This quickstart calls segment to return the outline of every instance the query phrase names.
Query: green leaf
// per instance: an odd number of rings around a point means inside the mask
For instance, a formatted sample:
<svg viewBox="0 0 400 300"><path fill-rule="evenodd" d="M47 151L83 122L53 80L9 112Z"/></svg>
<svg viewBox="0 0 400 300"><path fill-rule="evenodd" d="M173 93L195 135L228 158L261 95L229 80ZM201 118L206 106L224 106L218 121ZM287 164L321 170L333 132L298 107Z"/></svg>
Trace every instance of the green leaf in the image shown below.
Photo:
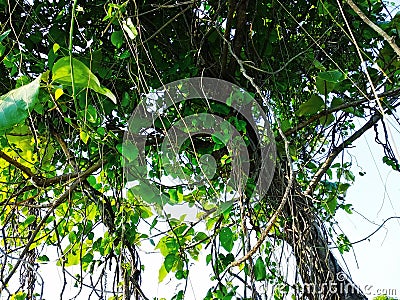
<svg viewBox="0 0 400 300"><path fill-rule="evenodd" d="M166 270L164 263L159 270L159 275L158 277L159 283L163 281L167 275L169 273Z"/></svg>
<svg viewBox="0 0 400 300"><path fill-rule="evenodd" d="M292 127L290 121L291 120L286 119L284 120L282 120L281 123L281 128L283 132L284 130L284 132L288 130Z"/></svg>
<svg viewBox="0 0 400 300"><path fill-rule="evenodd" d="M44 255L40 256L37 258L38 262L46 262L50 261L49 257L47 255Z"/></svg>
<svg viewBox="0 0 400 300"><path fill-rule="evenodd" d="M325 206L324 204L326 210L329 214L334 215L336 211L337 205L337 198L335 197L333 197L325 203Z"/></svg>
<svg viewBox="0 0 400 300"><path fill-rule="evenodd" d="M2 42L8 35L11 31L11 29L10 29L6 31L0 35L0 42Z"/></svg>
<svg viewBox="0 0 400 300"><path fill-rule="evenodd" d="M354 212L352 210L351 207L352 205L350 204L344 204L340 206L342 209L350 215Z"/></svg>
<svg viewBox="0 0 400 300"><path fill-rule="evenodd" d="M314 66L320 70L325 71L326 71L326 69L318 60L314 60L313 62Z"/></svg>
<svg viewBox="0 0 400 300"><path fill-rule="evenodd" d="M383 157L383 162L389 166L390 166L394 169L392 170L397 170L398 166L396 161L395 160L390 158L386 156Z"/></svg>
<svg viewBox="0 0 400 300"><path fill-rule="evenodd" d="M3 56L6 50L6 47L1 44L0 45L0 57Z"/></svg>
<svg viewBox="0 0 400 300"><path fill-rule="evenodd" d="M176 257L174 253L172 253L168 254L165 258L164 263L165 270L168 272L170 272L176 260Z"/></svg>
<svg viewBox="0 0 400 300"><path fill-rule="evenodd" d="M30 83L31 81L29 77L25 75L24 75L17 78L15 88L18 88L22 86Z"/></svg>
<svg viewBox="0 0 400 300"><path fill-rule="evenodd" d="M124 36L123 31L119 30L120 31L116 31L111 34L111 41L114 46L119 49L120 48L122 47L124 40Z"/></svg>
<svg viewBox="0 0 400 300"><path fill-rule="evenodd" d="M73 231L71 231L70 233L69 231L68 238L71 244L75 243L77 239L77 236L75 232Z"/></svg>
<svg viewBox="0 0 400 300"><path fill-rule="evenodd" d="M344 80L345 79L345 75L341 72L338 70L330 70L332 71L320 72L317 77L328 82L334 83L338 83Z"/></svg>
<svg viewBox="0 0 400 300"><path fill-rule="evenodd" d="M299 116L307 115L311 115L316 113L321 110L324 106L325 104L323 100L320 96L316 95L312 95L311 98L304 103L300 105L299 109L294 113Z"/></svg>
<svg viewBox="0 0 400 300"><path fill-rule="evenodd" d="M40 85L40 80L41 76L38 76L34 81L26 85L20 87L11 91L4 95L0 96L0 131L6 130L26 119L38 100L39 91Z"/></svg>
<svg viewBox="0 0 400 300"><path fill-rule="evenodd" d="M120 153L130 162L134 161L137 157L139 153L139 150L135 144L131 141L125 141L121 148Z"/></svg>
<svg viewBox="0 0 400 300"><path fill-rule="evenodd" d="M208 235L203 232L198 232L194 238L195 241L202 241L208 238Z"/></svg>
<svg viewBox="0 0 400 300"><path fill-rule="evenodd" d="M139 183L141 184L135 186L130 189L130 191L134 193L135 196L138 196L142 198L145 202L153 204L153 203L157 203L161 204L161 198L156 196L159 196L155 194L156 190L153 190L151 186L150 186L146 183Z"/></svg>
<svg viewBox="0 0 400 300"><path fill-rule="evenodd" d="M266 279L266 267L262 258L260 257L259 256L254 267L254 271L255 279L258 281Z"/></svg>
<svg viewBox="0 0 400 300"><path fill-rule="evenodd" d="M75 87L80 88L89 88L107 97L111 100L116 104L117 103L115 95L108 89L101 86L98 79L85 64L74 58L72 58L73 76L73 82ZM52 80L66 86L72 86L71 65L70 56L62 58L55 63L52 70L53 73Z"/></svg>
<svg viewBox="0 0 400 300"><path fill-rule="evenodd" d="M166 236L164 236L164 237L160 239L159 243L157 244L156 249L160 249L161 254L165 256L166 256L171 253L175 253L178 251L179 247L178 243L177 242L174 238Z"/></svg>
<svg viewBox="0 0 400 300"><path fill-rule="evenodd" d="M317 89L320 94L324 95L328 94L333 91L336 86L336 83L329 82L322 79L318 77L316 80L316 85Z"/></svg>
<svg viewBox="0 0 400 300"><path fill-rule="evenodd" d="M94 257L93 254L89 253L88 253L83 257L82 258L82 262L84 262L88 263L92 262Z"/></svg>
<svg viewBox="0 0 400 300"><path fill-rule="evenodd" d="M210 254L209 253L206 257L206 262L207 266L211 261L212 259L212 255Z"/></svg>
<svg viewBox="0 0 400 300"><path fill-rule="evenodd" d="M349 189L351 185L348 183L339 183L338 188L339 192L344 193L346 193L348 189Z"/></svg>
<svg viewBox="0 0 400 300"><path fill-rule="evenodd" d="M359 108L352 107L348 107L348 108L343 109L343 111L351 114L358 117L364 117L364 113L363 108L359 107Z"/></svg>
<svg viewBox="0 0 400 300"><path fill-rule="evenodd" d="M330 125L331 124L335 121L335 118L333 114L328 114L328 115L320 117L319 120L321 125L325 126L325 127Z"/></svg>
<svg viewBox="0 0 400 300"><path fill-rule="evenodd" d="M343 104L344 103L343 99L339 98L333 98L331 104L331 108L335 108Z"/></svg>
<svg viewBox="0 0 400 300"><path fill-rule="evenodd" d="M233 248L233 235L232 231L229 227L225 227L223 228L222 228L219 234L219 237L221 245L226 251L230 252Z"/></svg>
<svg viewBox="0 0 400 300"><path fill-rule="evenodd" d="M97 119L99 118L98 117L96 108L92 105L88 105L85 109L86 110L81 111L79 115L85 122L96 123L101 121Z"/></svg>
<svg viewBox="0 0 400 300"><path fill-rule="evenodd" d="M184 295L182 290L180 291L172 298L170 299L173 300L182 300L184 299Z"/></svg>
<svg viewBox="0 0 400 300"><path fill-rule="evenodd" d="M27 294L21 291L20 291L17 293L12 295L10 299L13 300L25 300L27 296Z"/></svg>
<svg viewBox="0 0 400 300"><path fill-rule="evenodd" d="M172 203L177 203L179 202L177 190L175 189L169 189L168 192L170 199Z"/></svg>
<svg viewBox="0 0 400 300"><path fill-rule="evenodd" d="M185 274L186 275L184 271L182 270L178 270L175 275L175 277L179 280L185 278Z"/></svg>
<svg viewBox="0 0 400 300"><path fill-rule="evenodd" d="M36 220L36 216L34 215L29 215L26 219L23 224L25 227L31 224Z"/></svg>

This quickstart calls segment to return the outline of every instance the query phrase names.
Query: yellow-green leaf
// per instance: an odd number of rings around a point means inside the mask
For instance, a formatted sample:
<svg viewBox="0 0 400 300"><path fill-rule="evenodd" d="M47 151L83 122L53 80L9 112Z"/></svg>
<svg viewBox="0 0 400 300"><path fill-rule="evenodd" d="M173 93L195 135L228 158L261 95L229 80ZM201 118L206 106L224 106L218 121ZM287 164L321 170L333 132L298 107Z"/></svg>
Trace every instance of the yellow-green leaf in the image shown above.
<svg viewBox="0 0 400 300"><path fill-rule="evenodd" d="M70 251L67 256L67 264L66 262L65 266L69 266L78 265L80 263L80 259L79 252L75 253L73 252L75 251Z"/></svg>
<svg viewBox="0 0 400 300"><path fill-rule="evenodd" d="M60 45L56 43L53 45L53 52L55 53L60 49Z"/></svg>
<svg viewBox="0 0 400 300"><path fill-rule="evenodd" d="M168 273L164 265L164 263L159 270L159 275L158 277L159 283L163 281L167 275Z"/></svg>
<svg viewBox="0 0 400 300"><path fill-rule="evenodd" d="M89 137L88 133L83 130L81 130L80 133L80 137L82 141L86 144L87 144Z"/></svg>
<svg viewBox="0 0 400 300"><path fill-rule="evenodd" d="M59 88L55 91L55 100L57 100L64 94L63 89Z"/></svg>
<svg viewBox="0 0 400 300"><path fill-rule="evenodd" d="M71 61L70 56L62 58L55 63L52 69L52 80L66 86L71 86L73 85L78 88L89 88L97 92L106 96L116 104L116 98L114 94L108 89L101 86L98 79L85 64L74 58L73 57ZM70 70L73 69L73 72Z"/></svg>

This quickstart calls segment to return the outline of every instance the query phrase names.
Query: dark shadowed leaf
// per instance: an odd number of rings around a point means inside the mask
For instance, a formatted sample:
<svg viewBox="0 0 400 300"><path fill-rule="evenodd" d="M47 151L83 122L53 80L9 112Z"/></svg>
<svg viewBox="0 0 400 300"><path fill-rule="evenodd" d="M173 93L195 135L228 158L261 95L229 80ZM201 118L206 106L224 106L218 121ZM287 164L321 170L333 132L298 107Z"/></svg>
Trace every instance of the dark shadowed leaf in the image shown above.
<svg viewBox="0 0 400 300"><path fill-rule="evenodd" d="M344 74L338 70L330 70L332 71L320 72L318 75L319 78L328 82L334 83L338 83L344 80L345 78Z"/></svg>
<svg viewBox="0 0 400 300"><path fill-rule="evenodd" d="M307 115L311 115L316 113L321 110L324 106L325 103L321 97L317 95L312 95L311 98L304 103L300 105L299 109L296 111L296 115L300 116Z"/></svg>
<svg viewBox="0 0 400 300"><path fill-rule="evenodd" d="M331 83L333 82L326 81L318 77L317 77L316 81L316 85L317 89L320 94L324 95L328 94L333 91L336 85L336 83Z"/></svg>

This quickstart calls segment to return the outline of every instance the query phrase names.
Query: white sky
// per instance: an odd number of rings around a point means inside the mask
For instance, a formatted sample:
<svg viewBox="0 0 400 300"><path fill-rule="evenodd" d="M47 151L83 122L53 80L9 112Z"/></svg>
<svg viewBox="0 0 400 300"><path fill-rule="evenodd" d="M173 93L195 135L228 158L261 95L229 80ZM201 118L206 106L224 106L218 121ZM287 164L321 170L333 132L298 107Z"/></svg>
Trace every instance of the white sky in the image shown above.
<svg viewBox="0 0 400 300"><path fill-rule="evenodd" d="M375 143L373 131L369 131L366 136L361 138L349 152L356 157L358 163L367 174L363 176L357 176L355 184L349 189L346 199L347 203L352 203L355 210L360 214L355 213L349 215L343 211L337 214L337 219L342 229L347 235L351 242L361 240L373 232L387 218L394 216L400 216L400 174L382 163L383 151L381 147ZM386 223L384 227L367 241L354 245L354 252L346 253L344 256L355 282L367 293L372 292L382 292L386 291L394 297L400 298L400 237L399 233L400 227L400 220L392 219ZM400 134L391 128L398 148L400 145ZM362 170L357 168L353 168L355 174ZM394 295L391 289L395 289L396 295ZM374 295L367 295L372 299Z"/></svg>

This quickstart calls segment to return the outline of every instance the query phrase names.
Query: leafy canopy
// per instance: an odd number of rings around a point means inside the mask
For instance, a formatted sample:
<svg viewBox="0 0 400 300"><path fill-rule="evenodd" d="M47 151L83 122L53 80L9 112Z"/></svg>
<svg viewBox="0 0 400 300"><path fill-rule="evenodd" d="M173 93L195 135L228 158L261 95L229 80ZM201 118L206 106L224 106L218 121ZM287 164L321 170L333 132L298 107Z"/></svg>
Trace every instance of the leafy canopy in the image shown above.
<svg viewBox="0 0 400 300"><path fill-rule="evenodd" d="M171 299L184 299L192 263L208 266L212 273L211 284L200 297L211 299L257 298L264 294L282 300L286 295L313 298L304 293L304 284L334 280L335 274L341 270L328 246L328 234L341 253L351 250L351 241L342 233L334 234L334 216L339 209L352 214L352 205L346 201L346 193L356 178L351 169L351 160L337 158L371 127L384 150L383 163L398 171L399 167L384 115L398 124L396 109L399 104L399 61L391 46L343 1L197 1L175 2L149 1L35 1L0 1L0 135L0 158L1 294L9 294L12 299L31 299L41 294L37 269L44 263L54 263L64 270L63 276L75 279L78 295L88 290L102 299L129 299L133 293L144 299L153 297L152 290L140 290L140 274L149 272L161 282L171 277L176 284L183 281ZM270 120L277 147L277 165L268 195L251 203L245 199L256 187L260 166L260 152L256 135L239 111L234 111L229 104L242 96L239 92L226 100L227 105L207 99L184 101L167 110L148 125L144 156L146 177L171 204L199 207L201 222L187 223L183 218L167 216L160 205L152 205L160 195L139 186L127 190L123 169L126 159L133 160L142 154L132 145L128 157L123 155L123 140L131 114L140 102L165 83L197 76L219 78L235 83L254 97ZM218 134L199 134L182 144L170 164L162 160L162 145L173 125L185 118L203 114L216 115L235 128L249 153L250 175L234 204L215 211L215 200L229 195L228 183L236 156L226 146L233 132L221 130ZM382 1L370 0L356 3L369 20L398 41L398 15L388 15L388 5ZM165 177L177 175L169 168L174 162L187 177L204 180L204 185L166 184ZM141 264L141 247L159 252L164 262L158 267ZM285 263L290 255L295 256L293 273L289 275ZM71 274L69 266L79 266L80 273ZM16 289L18 272L25 279ZM209 174L203 171L203 163L210 163ZM67 297L64 284L60 297ZM263 284L272 288L263 290L259 288Z"/></svg>

